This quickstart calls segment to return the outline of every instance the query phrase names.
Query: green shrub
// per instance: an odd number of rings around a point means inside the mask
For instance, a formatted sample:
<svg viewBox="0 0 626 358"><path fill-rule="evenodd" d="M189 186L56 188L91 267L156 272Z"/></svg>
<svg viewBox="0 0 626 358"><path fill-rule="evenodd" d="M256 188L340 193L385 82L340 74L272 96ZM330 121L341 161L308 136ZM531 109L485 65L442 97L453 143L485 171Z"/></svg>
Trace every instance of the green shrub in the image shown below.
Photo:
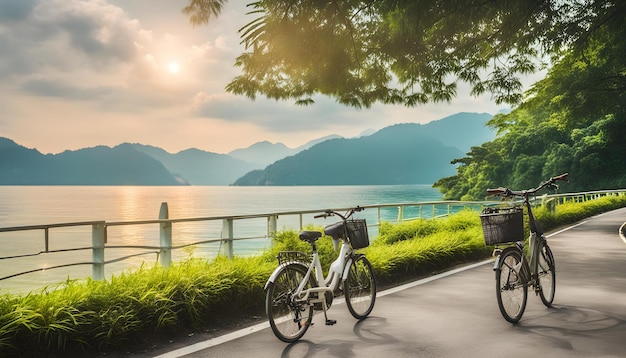
<svg viewBox="0 0 626 358"><path fill-rule="evenodd" d="M443 218L426 220L422 219L400 224L385 224L383 233L364 251L374 268L377 279L385 285L438 271L459 263L487 256L492 251L485 247L478 212L470 210L464 210L456 214Z"/></svg>

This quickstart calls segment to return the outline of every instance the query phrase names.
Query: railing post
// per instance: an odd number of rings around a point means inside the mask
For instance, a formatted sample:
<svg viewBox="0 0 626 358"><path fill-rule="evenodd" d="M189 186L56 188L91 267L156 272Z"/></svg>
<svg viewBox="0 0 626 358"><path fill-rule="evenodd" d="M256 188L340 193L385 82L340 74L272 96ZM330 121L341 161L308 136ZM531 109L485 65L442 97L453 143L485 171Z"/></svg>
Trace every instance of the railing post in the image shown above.
<svg viewBox="0 0 626 358"><path fill-rule="evenodd" d="M167 268L171 265L172 236L172 225L170 221L160 223L160 242L159 261L160 265ZM169 211L167 202L162 202L160 207L159 218L161 220L169 220Z"/></svg>
<svg viewBox="0 0 626 358"><path fill-rule="evenodd" d="M226 254L229 259L233 259L233 219L223 219L222 238L225 239L224 241L226 245Z"/></svg>
<svg viewBox="0 0 626 358"><path fill-rule="evenodd" d="M403 222L404 214L404 206L398 206L398 213L397 222L401 223Z"/></svg>
<svg viewBox="0 0 626 358"><path fill-rule="evenodd" d="M104 263L105 227L105 223L100 223L92 225L92 278L95 280L104 280Z"/></svg>
<svg viewBox="0 0 626 358"><path fill-rule="evenodd" d="M276 215L271 215L267 217L268 221L268 231L267 236L270 237L277 231L277 222L278 216ZM300 229L302 229L302 215L300 215Z"/></svg>

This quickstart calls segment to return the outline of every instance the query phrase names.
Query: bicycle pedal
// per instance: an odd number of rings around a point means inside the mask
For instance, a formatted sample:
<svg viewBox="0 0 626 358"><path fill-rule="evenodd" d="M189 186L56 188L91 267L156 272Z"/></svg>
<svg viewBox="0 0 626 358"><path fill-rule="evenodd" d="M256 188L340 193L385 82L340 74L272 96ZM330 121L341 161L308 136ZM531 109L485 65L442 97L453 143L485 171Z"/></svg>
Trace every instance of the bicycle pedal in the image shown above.
<svg viewBox="0 0 626 358"><path fill-rule="evenodd" d="M333 325L337 323L337 321L335 320L327 319L326 321L326 325Z"/></svg>

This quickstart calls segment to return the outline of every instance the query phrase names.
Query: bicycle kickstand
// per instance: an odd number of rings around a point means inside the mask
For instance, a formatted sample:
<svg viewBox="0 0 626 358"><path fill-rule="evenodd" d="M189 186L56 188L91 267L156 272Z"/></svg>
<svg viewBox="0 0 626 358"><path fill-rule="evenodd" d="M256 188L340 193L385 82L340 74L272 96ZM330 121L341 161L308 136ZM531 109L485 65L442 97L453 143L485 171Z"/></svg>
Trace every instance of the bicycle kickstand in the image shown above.
<svg viewBox="0 0 626 358"><path fill-rule="evenodd" d="M325 318L325 324L328 325L333 325L337 323L337 321L335 320L329 319L327 315L327 307L325 295L324 294L324 298L322 302L322 306Z"/></svg>

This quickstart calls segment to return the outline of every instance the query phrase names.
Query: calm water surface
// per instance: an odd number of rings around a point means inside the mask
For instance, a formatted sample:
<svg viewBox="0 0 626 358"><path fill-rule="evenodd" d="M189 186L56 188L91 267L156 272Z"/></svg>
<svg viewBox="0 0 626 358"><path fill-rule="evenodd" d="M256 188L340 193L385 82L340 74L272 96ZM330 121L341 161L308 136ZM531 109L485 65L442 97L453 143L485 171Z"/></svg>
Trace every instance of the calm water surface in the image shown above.
<svg viewBox="0 0 626 358"><path fill-rule="evenodd" d="M410 203L441 200L441 194L429 185L403 185L399 186L318 186L264 187L190 186L182 187L108 186L0 186L0 227L8 227L102 220L112 222L158 219L161 203L168 202L169 219L273 213L291 211L312 210L381 204ZM35 256L17 259L0 259L0 278L19 272L62 264L91 261L91 250L72 251L50 254L36 254L44 250L44 230L0 233L0 257L35 254ZM54 284L69 278L83 278L91 275L91 265L82 265L33 273L0 281L0 291L22 291ZM159 245L159 227L155 224L148 225L112 226L107 228L107 245ZM49 251L91 246L91 226L51 229L49 233ZM207 222L177 223L173 225L173 245L220 237L221 220L211 224ZM152 264L158 261L155 253L151 253L108 265L105 270L107 276L147 263ZM267 222L263 219L237 221L234 229L236 237L255 237L266 228ZM252 255L270 245L270 240L265 238L235 242L235 255ZM173 252L173 259L177 260L189 255L213 257L223 250L218 243ZM297 217L279 216L278 229L298 229L299 221ZM106 249L105 261L133 253L126 249ZM370 223L376 222L378 211L373 209L360 213ZM305 223L330 224L334 219L316 219L305 218ZM397 214L395 209L381 214L385 220L393 220Z"/></svg>

